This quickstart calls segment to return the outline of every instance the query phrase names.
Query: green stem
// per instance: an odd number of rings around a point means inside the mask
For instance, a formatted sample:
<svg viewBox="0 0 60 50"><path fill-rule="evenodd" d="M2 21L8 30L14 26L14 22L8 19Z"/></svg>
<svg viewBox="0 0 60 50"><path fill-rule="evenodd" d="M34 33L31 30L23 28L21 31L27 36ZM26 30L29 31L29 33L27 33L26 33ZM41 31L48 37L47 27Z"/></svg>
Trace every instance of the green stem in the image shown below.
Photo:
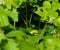
<svg viewBox="0 0 60 50"><path fill-rule="evenodd" d="M39 30L40 28L40 19L39 21Z"/></svg>
<svg viewBox="0 0 60 50"><path fill-rule="evenodd" d="M28 28L28 24L27 15L27 0L25 4L26 8L26 24L27 22L26 28Z"/></svg>
<svg viewBox="0 0 60 50"><path fill-rule="evenodd" d="M15 27L15 20L14 22L14 29Z"/></svg>
<svg viewBox="0 0 60 50"><path fill-rule="evenodd" d="M58 33L58 32L60 28L60 27L57 27L56 33Z"/></svg>
<svg viewBox="0 0 60 50"><path fill-rule="evenodd" d="M26 21L25 20L21 14L19 13L21 17L24 22L25 25L27 25Z"/></svg>
<svg viewBox="0 0 60 50"><path fill-rule="evenodd" d="M20 10L23 16L25 17L25 15L20 7Z"/></svg>
<svg viewBox="0 0 60 50"><path fill-rule="evenodd" d="M43 30L41 32L40 36L42 37L44 34L46 30L46 25L48 24L45 24Z"/></svg>
<svg viewBox="0 0 60 50"><path fill-rule="evenodd" d="M56 38L58 36L60 31L60 27L57 27L56 34Z"/></svg>
<svg viewBox="0 0 60 50"><path fill-rule="evenodd" d="M31 27L31 23L33 12L30 17L29 24L30 28Z"/></svg>

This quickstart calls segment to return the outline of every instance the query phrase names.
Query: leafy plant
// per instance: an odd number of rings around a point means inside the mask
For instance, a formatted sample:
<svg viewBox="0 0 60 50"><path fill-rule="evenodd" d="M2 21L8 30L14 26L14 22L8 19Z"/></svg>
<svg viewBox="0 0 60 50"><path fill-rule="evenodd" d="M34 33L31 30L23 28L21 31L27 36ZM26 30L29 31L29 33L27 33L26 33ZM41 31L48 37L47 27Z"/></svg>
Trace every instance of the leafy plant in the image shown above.
<svg viewBox="0 0 60 50"><path fill-rule="evenodd" d="M59 0L0 0L0 50L60 50L60 20L59 22L60 18L60 4Z"/></svg>

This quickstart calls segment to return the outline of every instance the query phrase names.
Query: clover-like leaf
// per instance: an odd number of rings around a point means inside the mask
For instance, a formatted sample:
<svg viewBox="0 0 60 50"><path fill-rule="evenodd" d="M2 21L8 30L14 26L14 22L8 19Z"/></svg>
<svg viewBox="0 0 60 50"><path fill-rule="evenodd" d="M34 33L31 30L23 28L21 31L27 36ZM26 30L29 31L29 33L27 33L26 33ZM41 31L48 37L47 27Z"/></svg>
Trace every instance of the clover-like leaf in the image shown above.
<svg viewBox="0 0 60 50"><path fill-rule="evenodd" d="M56 2L52 2L52 8L53 10L57 10L58 8L58 4L60 3Z"/></svg>
<svg viewBox="0 0 60 50"><path fill-rule="evenodd" d="M44 1L43 3L43 7L46 9L50 9L51 7L51 5L49 1Z"/></svg>
<svg viewBox="0 0 60 50"><path fill-rule="evenodd" d="M51 9L47 11L49 18L55 19L58 15L59 14L55 11Z"/></svg>
<svg viewBox="0 0 60 50"><path fill-rule="evenodd" d="M47 11L42 7L38 7L38 9L35 13L41 17L41 20L46 20L47 18Z"/></svg>

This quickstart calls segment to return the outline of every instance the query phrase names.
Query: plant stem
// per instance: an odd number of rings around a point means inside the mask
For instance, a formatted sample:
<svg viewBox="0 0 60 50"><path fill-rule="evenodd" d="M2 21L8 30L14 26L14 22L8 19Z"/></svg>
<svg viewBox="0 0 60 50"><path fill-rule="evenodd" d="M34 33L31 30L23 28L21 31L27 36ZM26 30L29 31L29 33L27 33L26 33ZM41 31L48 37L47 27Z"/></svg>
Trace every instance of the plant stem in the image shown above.
<svg viewBox="0 0 60 50"><path fill-rule="evenodd" d="M19 13L21 17L24 22L25 25L27 25L26 21L25 20L21 14Z"/></svg>
<svg viewBox="0 0 60 50"><path fill-rule="evenodd" d="M56 32L57 34L60 28L58 26Z"/></svg>
<svg viewBox="0 0 60 50"><path fill-rule="evenodd" d="M60 27L57 27L56 33L56 37L59 36L60 28Z"/></svg>
<svg viewBox="0 0 60 50"><path fill-rule="evenodd" d="M15 20L14 22L14 29L15 27Z"/></svg>
<svg viewBox="0 0 60 50"><path fill-rule="evenodd" d="M31 27L31 23L33 12L30 17L29 24L30 28Z"/></svg>
<svg viewBox="0 0 60 50"><path fill-rule="evenodd" d="M25 4L26 8L26 24L27 22L26 28L28 28L28 24L27 15L27 0Z"/></svg>
<svg viewBox="0 0 60 50"><path fill-rule="evenodd" d="M46 30L46 25L48 24L45 24L43 30L41 32L40 36L42 37L44 34Z"/></svg>
<svg viewBox="0 0 60 50"><path fill-rule="evenodd" d="M25 15L20 7L20 10L23 16L25 17Z"/></svg>
<svg viewBox="0 0 60 50"><path fill-rule="evenodd" d="M39 21L39 30L40 28L40 19Z"/></svg>

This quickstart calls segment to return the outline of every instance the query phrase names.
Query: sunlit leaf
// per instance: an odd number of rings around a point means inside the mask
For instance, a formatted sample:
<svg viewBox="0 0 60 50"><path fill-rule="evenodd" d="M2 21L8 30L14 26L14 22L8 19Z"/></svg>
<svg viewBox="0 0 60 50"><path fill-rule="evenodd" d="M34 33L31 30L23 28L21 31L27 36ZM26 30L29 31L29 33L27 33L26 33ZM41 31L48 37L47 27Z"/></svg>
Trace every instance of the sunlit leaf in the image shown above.
<svg viewBox="0 0 60 50"><path fill-rule="evenodd" d="M12 9L14 10L10 11L9 16L13 21L17 22L18 20L18 11L17 13L16 9Z"/></svg>
<svg viewBox="0 0 60 50"><path fill-rule="evenodd" d="M40 16L41 16L41 20L46 20L47 18L47 11L42 7L38 7L38 9L35 13Z"/></svg>
<svg viewBox="0 0 60 50"><path fill-rule="evenodd" d="M38 30L33 30L29 32L31 33L29 34L38 34Z"/></svg>
<svg viewBox="0 0 60 50"><path fill-rule="evenodd" d="M60 15L58 18L54 20L54 25L56 26L60 26Z"/></svg>
<svg viewBox="0 0 60 50"><path fill-rule="evenodd" d="M5 0L4 2L7 8L10 9L11 9L12 4L11 6L12 3L12 0Z"/></svg>
<svg viewBox="0 0 60 50"><path fill-rule="evenodd" d="M23 31L19 30L15 30L10 32L6 35L9 37L17 37L15 38L19 40L23 39L24 35L25 37L26 35Z"/></svg>
<svg viewBox="0 0 60 50"><path fill-rule="evenodd" d="M58 16L58 13L51 9L47 11L48 13L48 15L49 17L54 19L55 18Z"/></svg>
<svg viewBox="0 0 60 50"><path fill-rule="evenodd" d="M52 9L55 10L60 9L60 6L59 8L60 4L59 2L52 2Z"/></svg>
<svg viewBox="0 0 60 50"><path fill-rule="evenodd" d="M8 26L9 24L9 22L8 17L4 16L4 14L0 14L0 27Z"/></svg>
<svg viewBox="0 0 60 50"><path fill-rule="evenodd" d="M43 2L43 7L46 9L50 9L51 7L51 6L50 2L46 1Z"/></svg>

